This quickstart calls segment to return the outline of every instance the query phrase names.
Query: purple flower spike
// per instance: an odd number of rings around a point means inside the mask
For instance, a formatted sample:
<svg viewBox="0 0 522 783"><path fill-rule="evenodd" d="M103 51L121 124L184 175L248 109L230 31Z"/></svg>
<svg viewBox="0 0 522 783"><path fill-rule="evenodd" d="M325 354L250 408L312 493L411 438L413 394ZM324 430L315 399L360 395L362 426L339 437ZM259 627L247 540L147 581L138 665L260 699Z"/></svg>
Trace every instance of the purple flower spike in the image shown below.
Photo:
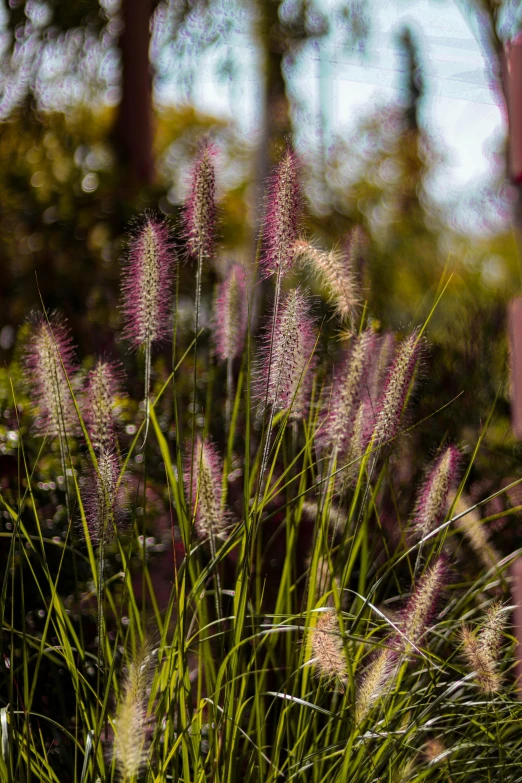
<svg viewBox="0 0 522 783"><path fill-rule="evenodd" d="M402 414L410 389L421 353L421 347L417 329L401 343L397 350L395 358L387 375L382 394L378 403L373 434L373 446L381 445L392 440L397 434Z"/></svg>
<svg viewBox="0 0 522 783"><path fill-rule="evenodd" d="M246 282L243 268L239 264L235 264L230 267L226 279L219 286L215 305L214 324L214 336L216 353L220 361L226 361L236 357L242 352L247 325L247 303Z"/></svg>
<svg viewBox="0 0 522 783"><path fill-rule="evenodd" d="M25 347L23 360L24 374L28 384L33 403L37 409L37 417L35 423L35 432L40 436L59 437L61 440L77 432L77 417L68 381L76 371L74 348L68 327L64 319L54 313L49 315L48 320L42 315L38 315L32 319L31 334Z"/></svg>
<svg viewBox="0 0 522 783"><path fill-rule="evenodd" d="M454 485L461 457L459 450L453 446L448 446L429 468L417 499L412 521L412 525L421 538L425 536L441 524L447 511L449 493Z"/></svg>
<svg viewBox="0 0 522 783"><path fill-rule="evenodd" d="M428 568L420 579L402 613L400 625L402 634L396 638L393 645L404 651L408 650L412 644L418 646L424 635L435 613L439 599L447 577L447 562L445 556L440 556L433 565Z"/></svg>
<svg viewBox="0 0 522 783"><path fill-rule="evenodd" d="M271 330L266 334L262 355L261 371L257 391L257 395L263 407L265 402L275 410L291 411L291 419L303 418L306 414L314 364L313 353L315 342L314 324L310 312L309 300L298 288L289 292L281 306L273 333L273 341L271 346Z"/></svg>
<svg viewBox="0 0 522 783"><path fill-rule="evenodd" d="M200 150L192 171L190 193L183 214L184 233L187 243L187 253L193 260L202 257L211 258L214 254L216 222L215 187L215 174L214 159L216 155L216 147L206 139L201 145Z"/></svg>
<svg viewBox="0 0 522 783"><path fill-rule="evenodd" d="M261 258L261 264L266 278L277 272L284 274L294 261L295 255L294 244L298 238L302 210L302 200L299 183L299 163L296 154L288 148L280 162L277 166L268 183L267 202L267 209L263 233L264 249Z"/></svg>
<svg viewBox="0 0 522 783"><path fill-rule="evenodd" d="M187 494L193 493L190 499L192 512L195 508L195 529L199 538L204 539L214 536L222 535L227 523L227 515L222 506L222 463L216 448L208 439L202 440L199 436L195 442L194 455L194 461L191 466L190 453L185 468L185 486Z"/></svg>
<svg viewBox="0 0 522 783"><path fill-rule="evenodd" d="M174 265L174 255L168 227L164 220L147 214L139 227L135 232L130 244L130 250L122 273L123 308L125 319L124 337L137 349L142 346L149 347L154 343L170 337L170 315L172 303L171 293Z"/></svg>
<svg viewBox="0 0 522 783"><path fill-rule="evenodd" d="M121 372L117 363L99 359L94 367L90 370L85 387L84 396L84 416L87 428L93 447L98 450L104 449L109 450L113 445L116 426L114 410L116 397L121 396L120 387Z"/></svg>
<svg viewBox="0 0 522 783"><path fill-rule="evenodd" d="M118 483L120 468L118 457L115 453L103 449L99 455L97 470L92 470L88 480L84 504L85 512L91 540L94 544L106 543L112 539L116 530L121 527L124 517L124 504L125 490L123 482Z"/></svg>
<svg viewBox="0 0 522 783"><path fill-rule="evenodd" d="M339 365L334 371L333 379L327 401L327 410L324 414L326 421L319 438L321 445L335 447L344 451L350 440L353 430L353 426L360 401L363 399L367 385L366 380L369 370L369 363L377 338L372 330L368 329L353 340L353 344Z"/></svg>

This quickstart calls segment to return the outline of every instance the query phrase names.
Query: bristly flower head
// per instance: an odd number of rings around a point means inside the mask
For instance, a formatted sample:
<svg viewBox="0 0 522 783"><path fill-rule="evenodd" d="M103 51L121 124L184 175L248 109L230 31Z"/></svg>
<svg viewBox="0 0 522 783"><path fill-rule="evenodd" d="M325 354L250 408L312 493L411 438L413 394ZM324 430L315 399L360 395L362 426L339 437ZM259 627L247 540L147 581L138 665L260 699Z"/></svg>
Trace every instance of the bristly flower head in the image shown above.
<svg viewBox="0 0 522 783"><path fill-rule="evenodd" d="M35 423L35 430L38 435L64 438L75 433L77 429L77 417L68 382L76 370L73 345L69 329L64 319L52 312L47 319L41 314L32 317L31 332L25 347L23 359L24 374L29 387L33 403L37 409L38 414Z"/></svg>
<svg viewBox="0 0 522 783"><path fill-rule="evenodd" d="M261 371L256 394L262 407L265 402L265 395L268 387L267 404L275 410L291 411L291 418L301 418L306 415L311 381L311 374L314 364L312 355L315 343L314 324L311 316L308 298L298 289L293 289L287 295L281 306L274 329L272 346L270 344L271 332L267 332L262 354Z"/></svg>
<svg viewBox="0 0 522 783"><path fill-rule="evenodd" d="M321 612L315 626L311 631L311 642L313 661L320 676L341 686L342 691L348 680L346 660L337 614L333 608L328 610Z"/></svg>
<svg viewBox="0 0 522 783"><path fill-rule="evenodd" d="M456 500L453 512L453 517L460 517L454 521L457 528L461 529L475 553L488 571L497 567L502 557L491 543L489 539L489 532L486 526L483 522L478 512L469 499L462 495ZM453 503L455 499L455 494L451 493L449 502Z"/></svg>
<svg viewBox="0 0 522 783"><path fill-rule="evenodd" d="M421 347L417 329L399 345L394 361L387 376L382 394L377 407L373 437L374 446L380 445L393 439L397 434L402 414L420 357Z"/></svg>
<svg viewBox="0 0 522 783"><path fill-rule="evenodd" d="M237 357L242 352L247 325L247 298L245 274L243 268L238 264L233 264L229 269L226 279L219 286L215 305L214 326L214 337L217 356L222 362Z"/></svg>
<svg viewBox="0 0 522 783"><path fill-rule="evenodd" d="M447 566L445 557L441 556L429 567L420 579L412 595L403 611L400 626L403 634L397 637L395 646L403 651L407 651L411 645L417 647L427 629L427 627L433 616L447 575Z"/></svg>
<svg viewBox="0 0 522 783"><path fill-rule="evenodd" d="M266 277L280 271L283 275L294 261L295 255L294 245L298 237L302 212L302 201L299 182L299 164L296 154L288 147L268 182L267 207L263 232L264 250L261 257L261 264Z"/></svg>
<svg viewBox="0 0 522 783"><path fill-rule="evenodd" d="M132 236L127 260L124 264L122 276L123 308L125 323L124 335L133 345L137 349L143 346L150 348L153 343L164 340L170 336L171 291L174 272L174 255L167 223L161 218L146 214Z"/></svg>
<svg viewBox="0 0 522 783"><path fill-rule="evenodd" d="M109 450L113 447L116 425L114 410L115 400L120 394L119 383L120 385L121 370L117 364L100 358L89 373L84 392L84 416L88 432L94 449L101 450Z"/></svg>
<svg viewBox="0 0 522 783"><path fill-rule="evenodd" d="M215 189L215 173L214 160L216 153L215 146L206 138L202 143L192 171L189 197L186 203L183 214L184 233L187 244L187 251L190 258L195 259L199 257L209 258L213 256L215 244L216 218Z"/></svg>
<svg viewBox="0 0 522 783"><path fill-rule="evenodd" d="M86 490L84 507L91 540L94 544L106 543L113 538L116 529L120 529L124 520L125 510L125 487L122 481L118 484L120 469L119 459L115 453L102 449L97 458L97 470L92 469L89 478Z"/></svg>
<svg viewBox="0 0 522 783"><path fill-rule="evenodd" d="M121 777L124 782L135 780L146 759L148 724L150 720L148 710L149 692L154 674L153 655L150 645L144 644L128 667L123 680L115 725L114 754Z"/></svg>
<svg viewBox="0 0 522 783"><path fill-rule="evenodd" d="M333 380L328 394L327 405L327 411L323 414L326 420L319 434L319 442L325 446L337 447L341 452L345 450L350 440L358 407L366 389L366 378L373 347L377 339L372 330L368 329L353 340L352 346L334 372Z"/></svg>
<svg viewBox="0 0 522 783"><path fill-rule="evenodd" d="M374 406L382 393L384 384L391 362L393 361L395 349L395 335L391 332L378 336L378 344L379 348L378 355L373 362L373 369L368 380L368 394L371 401Z"/></svg>
<svg viewBox="0 0 522 783"><path fill-rule="evenodd" d="M484 622L477 635L474 635L469 627L463 627L461 636L464 651L469 667L474 671L479 687L488 694L499 692L501 685L501 677L498 671L498 665L505 621L503 608L500 603L496 603L488 608Z"/></svg>
<svg viewBox="0 0 522 783"><path fill-rule="evenodd" d="M459 450L453 446L448 446L439 456L430 467L418 495L412 521L412 525L421 539L441 524L447 511L449 493L455 481L461 457Z"/></svg>
<svg viewBox="0 0 522 783"><path fill-rule="evenodd" d="M358 726L369 714L375 702L381 698L393 686L394 676L397 671L397 655L391 650L383 647L374 656L366 668L358 686L355 709L355 722Z"/></svg>
<svg viewBox="0 0 522 783"><path fill-rule="evenodd" d="M307 265L317 278L320 284L325 288L342 322L348 321L351 323L354 319L356 309L359 302L359 298L354 270L348 257L342 252L337 250L323 251L316 249L306 241L298 240L294 245L295 256L300 259L300 262Z"/></svg>
<svg viewBox="0 0 522 783"><path fill-rule="evenodd" d="M195 513L195 529L198 536L202 539L223 535L227 524L228 518L222 503L222 463L216 448L208 439L203 440L199 436L195 442L194 455L194 462L191 467L189 454L184 474L186 492L190 495L192 478L192 496L190 500L192 512Z"/></svg>

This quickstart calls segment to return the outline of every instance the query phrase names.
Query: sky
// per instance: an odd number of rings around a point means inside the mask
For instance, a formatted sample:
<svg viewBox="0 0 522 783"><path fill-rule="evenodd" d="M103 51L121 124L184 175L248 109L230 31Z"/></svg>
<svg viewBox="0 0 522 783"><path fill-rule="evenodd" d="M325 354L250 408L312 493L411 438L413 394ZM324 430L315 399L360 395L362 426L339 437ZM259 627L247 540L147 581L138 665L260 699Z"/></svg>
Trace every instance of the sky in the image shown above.
<svg viewBox="0 0 522 783"><path fill-rule="evenodd" d="M325 116L326 142L330 143L339 135L348 136L361 116L374 110L377 105L401 100L401 72L405 67L396 36L405 23L409 24L419 40L427 90L423 118L427 129L446 154L446 161L432 184L432 195L441 203L456 202L462 205L461 219L466 223L473 223L468 202L471 194L492 183L498 164L494 153L501 151L505 132L505 120L500 102L490 81L485 55L472 27L473 22L460 0L362 0L370 21L370 33L364 54L342 45L340 32L334 28L328 38L304 52L294 69L290 87L296 100L307 108L313 127L314 117ZM201 110L236 121L240 132L254 139L258 122L260 88L256 56L245 34L238 31L229 41L240 64L233 81L228 84L218 74L220 52L209 53L198 70L190 98ZM166 82L162 87L161 100L179 100L181 96L175 84ZM336 0L322 0L323 6L333 10Z"/></svg>

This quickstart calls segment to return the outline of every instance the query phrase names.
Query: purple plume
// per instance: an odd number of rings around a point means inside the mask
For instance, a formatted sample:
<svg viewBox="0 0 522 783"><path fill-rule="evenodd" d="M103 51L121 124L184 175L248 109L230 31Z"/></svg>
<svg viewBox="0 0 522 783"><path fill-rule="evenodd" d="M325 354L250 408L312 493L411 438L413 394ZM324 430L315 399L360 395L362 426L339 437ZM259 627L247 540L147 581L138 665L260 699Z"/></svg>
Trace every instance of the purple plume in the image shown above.
<svg viewBox="0 0 522 783"><path fill-rule="evenodd" d="M52 312L47 319L40 313L32 318L30 335L24 349L23 360L24 375L29 388L32 401L38 411L35 423L35 430L38 435L64 438L77 432L77 417L68 382L76 371L76 365L72 340L66 321L57 314Z"/></svg>
<svg viewBox="0 0 522 783"><path fill-rule="evenodd" d="M183 232L186 239L188 256L194 259L204 257L209 258L213 256L215 244L216 220L215 189L215 174L214 159L216 155L216 147L207 139L202 143L192 171L189 196L186 203L183 214Z"/></svg>
<svg viewBox="0 0 522 783"><path fill-rule="evenodd" d="M456 478L461 458L459 450L454 446L448 446L430 466L420 490L413 515L412 524L420 537L427 535L430 531L435 529L443 522L448 506L448 497Z"/></svg>
<svg viewBox="0 0 522 783"><path fill-rule="evenodd" d="M137 349L142 346L146 347L170 337L172 298L171 294L174 271L174 254L168 226L164 220L147 214L133 234L127 259L124 264L122 276L123 310L125 317L124 337Z"/></svg>
<svg viewBox="0 0 522 783"><path fill-rule="evenodd" d="M243 268L238 264L233 264L229 269L226 279L219 285L215 304L214 323L214 337L216 353L220 361L225 361L236 357L242 352L247 325L247 298L245 274Z"/></svg>
<svg viewBox="0 0 522 783"><path fill-rule="evenodd" d="M227 522L227 516L222 503L222 461L214 444L208 439L202 439L198 437L195 443L193 463L189 454L185 467L185 489L189 496L192 512L195 508L195 527L198 537L203 539L222 534Z"/></svg>
<svg viewBox="0 0 522 783"><path fill-rule="evenodd" d="M306 414L314 364L313 352L315 344L315 332L308 299L298 288L288 293L280 308L271 340L273 330L267 332L262 352L261 370L257 386L257 395L262 407L266 402L274 410L291 410L291 419L303 418Z"/></svg>
<svg viewBox="0 0 522 783"><path fill-rule="evenodd" d="M373 435L374 446L381 445L392 440L397 435L403 410L407 400L420 356L421 348L418 331L414 330L399 346L395 358L387 375L383 391L377 405Z"/></svg>
<svg viewBox="0 0 522 783"><path fill-rule="evenodd" d="M265 278L279 271L282 275L293 263L295 256L294 244L298 238L300 223L303 209L299 181L299 163L296 155L289 147L268 181L267 206L263 231L263 250L261 258L261 264Z"/></svg>
<svg viewBox="0 0 522 783"><path fill-rule="evenodd" d="M425 572L419 580L410 598L401 614L401 619L399 624L402 634L394 639L393 646L405 651L412 645L418 646L436 612L438 602L448 574L447 559L441 555Z"/></svg>
<svg viewBox="0 0 522 783"><path fill-rule="evenodd" d="M118 483L120 467L117 455L113 452L102 449L98 457L97 470L92 469L89 474L85 492L84 505L88 528L91 541L96 544L106 543L112 539L116 531L121 528L125 514L125 488L123 480Z"/></svg>
<svg viewBox="0 0 522 783"><path fill-rule="evenodd" d="M98 450L110 450L113 446L116 428L114 408L116 398L121 396L120 384L122 372L118 364L103 359L99 359L88 375L84 391L84 417L86 425L93 447Z"/></svg>

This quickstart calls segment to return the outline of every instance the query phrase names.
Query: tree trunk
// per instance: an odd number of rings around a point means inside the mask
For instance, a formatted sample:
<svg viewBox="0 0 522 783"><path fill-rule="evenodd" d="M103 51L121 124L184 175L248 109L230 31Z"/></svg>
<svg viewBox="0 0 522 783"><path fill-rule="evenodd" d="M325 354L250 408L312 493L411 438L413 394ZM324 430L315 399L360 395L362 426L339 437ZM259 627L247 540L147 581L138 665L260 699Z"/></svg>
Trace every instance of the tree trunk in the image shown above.
<svg viewBox="0 0 522 783"><path fill-rule="evenodd" d="M124 27L119 43L122 57L122 94L114 130L114 138L118 156L124 171L124 182L133 187L151 184L154 178L152 107L152 82L149 62L150 24L153 7L153 0L122 0L122 12Z"/></svg>

